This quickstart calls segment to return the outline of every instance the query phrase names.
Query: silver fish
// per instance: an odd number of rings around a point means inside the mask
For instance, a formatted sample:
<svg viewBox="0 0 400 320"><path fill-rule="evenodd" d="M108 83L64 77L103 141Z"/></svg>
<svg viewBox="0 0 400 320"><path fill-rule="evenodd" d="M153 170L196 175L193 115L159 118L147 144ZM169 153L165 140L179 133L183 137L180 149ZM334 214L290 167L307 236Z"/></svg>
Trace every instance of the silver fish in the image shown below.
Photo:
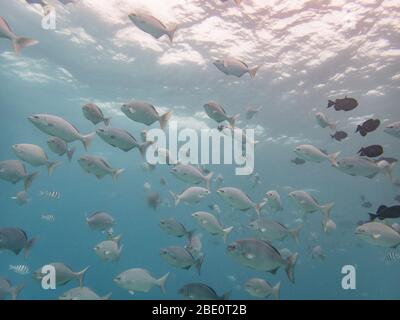
<svg viewBox="0 0 400 320"><path fill-rule="evenodd" d="M47 140L47 144L50 150L56 154L60 156L62 156L67 153L67 157L69 161L70 163L76 150L76 147L74 147L70 149L69 150L68 145L63 139L56 137L51 137Z"/></svg>
<svg viewBox="0 0 400 320"><path fill-rule="evenodd" d="M271 295L275 297L275 299L279 300L280 298L280 282L273 287L268 282L263 279L259 278L252 278L245 283L244 287L245 289L250 295L261 298L266 298L270 296Z"/></svg>
<svg viewBox="0 0 400 320"><path fill-rule="evenodd" d="M112 168L110 164L107 160L102 157L90 155L79 157L78 161L79 165L88 173L95 175L99 179L100 179L107 175L111 175L114 182L117 182L118 178L126 169L118 169Z"/></svg>
<svg viewBox="0 0 400 320"><path fill-rule="evenodd" d="M70 267L61 262L53 262L51 263L45 264L51 266L55 269L56 281L56 286L62 286L67 284L71 281L76 280L79 282L80 287L83 287L84 278L89 268L89 266L78 272L73 271ZM43 266L33 273L34 279L41 281L46 274L42 272Z"/></svg>
<svg viewBox="0 0 400 320"><path fill-rule="evenodd" d="M257 239L241 239L243 240L238 240L230 244L227 248L229 255L233 257L236 261L245 266L258 271L269 272L275 274L280 267L284 267L290 281L294 283L294 270L297 260L298 254L296 253L286 259L282 257L277 249L268 243Z"/></svg>
<svg viewBox="0 0 400 320"><path fill-rule="evenodd" d="M59 300L110 300L111 298L111 293L108 294L102 297L101 297L91 289L87 287L77 287L69 290L59 297Z"/></svg>
<svg viewBox="0 0 400 320"><path fill-rule="evenodd" d="M196 259L186 248L177 246L171 246L160 250L160 254L165 260L170 265L178 268L187 270L194 266L200 276L201 268L202 264L204 260L204 255Z"/></svg>
<svg viewBox="0 0 400 320"><path fill-rule="evenodd" d="M172 168L170 172L176 177L182 181L189 183L196 184L198 184L203 182L206 184L206 188L210 190L211 186L211 180L213 176L213 172L208 173L207 175L203 174L202 170L192 165L188 164L177 164Z"/></svg>
<svg viewBox="0 0 400 320"><path fill-rule="evenodd" d="M100 128L95 131L103 141L112 146L126 152L130 151L134 148L138 148L143 158L147 149L153 142L149 141L141 144L137 142L136 138L127 131L122 129L116 128L107 127L105 128Z"/></svg>
<svg viewBox="0 0 400 320"><path fill-rule="evenodd" d="M384 132L395 137L400 138L400 121L398 121L393 123L392 123L386 126L386 129L385 127Z"/></svg>
<svg viewBox="0 0 400 320"><path fill-rule="evenodd" d="M228 300L230 295L230 292L226 292L221 296L218 295L214 289L207 285L202 283L190 283L185 285L177 292L185 298L191 300Z"/></svg>
<svg viewBox="0 0 400 320"><path fill-rule="evenodd" d="M232 116L228 116L226 112L223 107L219 104L213 101L210 101L203 106L203 107L207 115L212 119L218 123L225 121L229 123L231 127L235 127L235 123L239 116L239 115Z"/></svg>
<svg viewBox="0 0 400 320"><path fill-rule="evenodd" d="M19 228L0 228L0 250L8 250L14 252L17 256L24 249L24 257L27 258L36 240L37 239L33 238L29 241L25 231Z"/></svg>
<svg viewBox="0 0 400 320"><path fill-rule="evenodd" d="M86 221L89 226L91 230L102 231L107 231L111 229L115 224L115 219L109 214L105 212L96 212L86 218Z"/></svg>
<svg viewBox="0 0 400 320"><path fill-rule="evenodd" d="M121 273L114 278L114 282L120 287L127 290L132 295L136 292L143 292L147 293L155 286L159 286L162 292L165 294L165 287L169 274L169 273L158 279L153 277L148 270L139 268L134 268L125 271Z"/></svg>
<svg viewBox="0 0 400 320"><path fill-rule="evenodd" d="M192 232L187 230L185 226L181 223L177 221L174 219L162 219L159 224L160 228L168 234L173 236L180 237L188 237L189 240L192 236Z"/></svg>
<svg viewBox="0 0 400 320"><path fill-rule="evenodd" d="M176 194L171 191L170 192L170 193L173 198L175 202L175 206L177 206L180 202L191 203L199 203L203 198L211 193L208 189L201 187L189 187L180 194Z"/></svg>
<svg viewBox="0 0 400 320"><path fill-rule="evenodd" d="M103 113L99 106L93 103L85 104L82 108L83 113L86 119L90 121L95 125L96 125L101 122L105 122L104 123L107 127L110 123L111 118L106 118Z"/></svg>
<svg viewBox="0 0 400 320"><path fill-rule="evenodd" d="M258 66L251 68L244 62L238 59L228 57L221 60L215 60L213 64L222 72L227 75L233 75L237 77L240 77L247 73L252 77L250 78L255 78L256 74L261 66Z"/></svg>
<svg viewBox="0 0 400 320"><path fill-rule="evenodd" d="M170 118L172 114L172 111L167 112L161 116L159 114L153 105L143 101L135 101L128 104L124 104L121 108L121 111L130 119L136 122L142 123L149 126L158 121L160 124L161 129L165 129Z"/></svg>
<svg viewBox="0 0 400 320"><path fill-rule="evenodd" d="M60 117L54 115L46 114L37 114L27 118L33 124L40 130L48 135L57 137L63 140L68 143L78 140L82 142L86 151L90 146L91 142L95 136L95 133L91 133L86 135L82 135L76 127L64 119Z"/></svg>
<svg viewBox="0 0 400 320"><path fill-rule="evenodd" d="M257 215L260 216L260 209L267 203L263 202L259 204L254 203L248 195L241 190L237 188L231 187L224 187L217 190L218 195L228 204L233 207L242 211L246 211L252 208L256 211Z"/></svg>
<svg viewBox="0 0 400 320"><path fill-rule="evenodd" d="M162 35L167 35L170 41L172 42L177 28L175 27L169 28L163 23L152 15L144 13L132 13L128 15L131 21L141 30L153 36L154 38L159 39Z"/></svg>
<svg viewBox="0 0 400 320"><path fill-rule="evenodd" d="M35 172L29 175L24 165L21 161L17 160L7 160L0 162L0 179L7 181L14 184L18 183L19 181L24 180L25 192L30 187L34 179L35 179L39 173Z"/></svg>
<svg viewBox="0 0 400 320"><path fill-rule="evenodd" d="M383 223L377 222L368 222L356 228L355 233L359 238L365 241L370 244L377 246L387 247L394 248L400 245L400 233L391 227Z"/></svg>

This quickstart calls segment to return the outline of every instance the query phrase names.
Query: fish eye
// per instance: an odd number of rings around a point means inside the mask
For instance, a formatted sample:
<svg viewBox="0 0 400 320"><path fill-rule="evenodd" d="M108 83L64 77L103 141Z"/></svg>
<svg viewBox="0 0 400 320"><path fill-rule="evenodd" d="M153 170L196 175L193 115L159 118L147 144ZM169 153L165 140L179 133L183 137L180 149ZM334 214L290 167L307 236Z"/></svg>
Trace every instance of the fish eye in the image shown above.
<svg viewBox="0 0 400 320"><path fill-rule="evenodd" d="M34 119L39 119L39 116L33 116Z"/></svg>

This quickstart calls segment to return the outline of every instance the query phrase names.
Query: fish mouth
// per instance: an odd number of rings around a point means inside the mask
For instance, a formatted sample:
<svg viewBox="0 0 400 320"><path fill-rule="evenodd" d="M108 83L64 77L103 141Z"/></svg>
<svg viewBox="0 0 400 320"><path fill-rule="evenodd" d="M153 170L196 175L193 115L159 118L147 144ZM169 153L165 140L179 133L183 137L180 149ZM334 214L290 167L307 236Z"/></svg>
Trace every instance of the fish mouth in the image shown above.
<svg viewBox="0 0 400 320"><path fill-rule="evenodd" d="M106 131L102 128L100 128L96 130L97 135L98 134L101 133L104 133Z"/></svg>

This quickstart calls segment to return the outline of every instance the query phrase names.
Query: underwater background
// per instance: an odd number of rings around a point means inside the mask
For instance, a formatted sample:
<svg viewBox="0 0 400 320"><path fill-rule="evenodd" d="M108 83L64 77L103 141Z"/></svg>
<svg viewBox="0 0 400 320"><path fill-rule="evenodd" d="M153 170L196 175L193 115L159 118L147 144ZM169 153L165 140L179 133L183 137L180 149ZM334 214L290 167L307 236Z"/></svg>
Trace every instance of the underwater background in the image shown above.
<svg viewBox="0 0 400 320"><path fill-rule="evenodd" d="M26 163L27 172L40 171L28 192L32 201L22 207L10 198L24 187L0 181L0 227L12 226L21 228L38 240L27 260L8 251L0 251L0 276L8 278L14 285L26 283L19 299L55 299L78 284L75 280L54 290L45 290L29 275L19 275L9 270L9 265L27 265L32 272L46 263L61 261L77 272L90 265L84 283L102 297L112 291L112 299L181 299L178 290L188 282L203 282L214 288L218 294L232 290L231 299L253 299L242 287L250 277L261 277L273 285L281 281L281 299L400 299L400 261L384 262L385 256L395 250L372 246L358 239L354 233L358 222L368 220L368 212L374 212L381 204L394 205L399 190L382 174L372 179L347 175L332 167L329 162L295 165L293 149L299 144L311 144L332 152L341 150L341 156L352 156L363 146L377 144L384 146L386 157L400 158L400 140L383 132L384 125L400 120L400 5L395 1L282 1L244 0L239 7L232 1L104 1L84 0L64 6L54 1L57 12L56 30L41 29L42 8L16 0L0 0L0 14L17 34L37 39L40 44L23 50L22 55L15 55L9 40L0 39L0 160L17 159L11 147L15 143L32 143L43 147L51 159L64 162L50 178L45 167L35 168ZM309 214L300 233L300 245L289 238L273 244L279 249L287 248L300 254L295 271L296 283L290 283L283 269L275 275L251 270L235 262L227 253L221 237L211 235L200 228L190 215L197 210L209 211L208 205L218 204L222 211L219 218L224 226L235 226L227 242L253 236L246 224L255 218L254 211L234 211L219 198L213 181L212 194L199 204L174 206L169 191L180 192L190 186L170 174L171 166L159 165L152 171L143 170L143 160L137 150L125 152L110 146L96 136L88 153L103 156L108 159L113 167L127 169L115 184L109 176L99 180L83 171L76 160L86 153L80 141L69 144L78 148L71 162L50 152L46 144L47 137L26 119L32 114L47 113L60 116L74 124L83 133L95 132L96 127L83 116L81 107L91 101L99 105L114 127L126 129L139 139L141 130L148 128L127 118L120 110L122 104L136 99L148 101L163 113L169 109L181 128L216 128L216 123L205 115L202 105L211 100L219 101L230 115L241 113L238 127L255 129L258 142L255 148L255 170L260 176L260 184L253 188L252 176L234 176L235 165L206 165L207 169L224 176L223 185L239 187L258 203L268 190L277 190L281 194L284 210L279 213L263 213L291 227L304 215L287 195L291 190L306 189L322 203L335 202L331 215L338 227L330 236L323 233L320 214ZM200 233L205 257L200 276L193 270L176 269L165 262L160 255L160 249L172 245L186 245L186 239L169 236L160 229L159 220L174 217L189 229ZM97 211L106 211L116 218L115 234L122 234L123 252L118 262L102 262L93 250L94 246L106 238L103 233L89 230L85 217ZM156 279L170 271L165 295L157 288L133 296L113 282L115 275L134 267L146 268ZM127 17L129 11L142 7L168 23L180 25L172 44L165 37L157 40L135 27ZM211 62L226 55L238 57L252 65L262 65L254 80L247 75L240 78L224 75ZM344 141L337 141L316 124L314 114L322 111L350 136ZM359 107L349 112L339 112L326 108L328 100L346 96L356 97ZM354 265L357 272L357 289L343 291L341 270L344 265ZM357 125L372 117L380 118L382 125L377 131L364 138L354 132ZM148 206L143 186L147 181L164 201L155 211ZM262 107L258 115L251 120L244 118L247 106ZM324 261L312 258L311 250L316 244L324 248ZM58 191L62 197L58 200L40 197L40 191ZM361 194L373 204L371 210L361 207ZM41 215L53 214L55 222L43 221ZM169 186L160 185L160 177L165 177ZM393 174L399 176L398 167Z"/></svg>

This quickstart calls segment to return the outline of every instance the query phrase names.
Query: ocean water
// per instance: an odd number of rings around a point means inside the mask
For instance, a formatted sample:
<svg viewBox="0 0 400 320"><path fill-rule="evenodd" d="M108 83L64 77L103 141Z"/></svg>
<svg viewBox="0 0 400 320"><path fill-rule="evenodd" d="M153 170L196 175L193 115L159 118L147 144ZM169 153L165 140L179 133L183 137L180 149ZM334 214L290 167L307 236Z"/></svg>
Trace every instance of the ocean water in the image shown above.
<svg viewBox="0 0 400 320"><path fill-rule="evenodd" d="M38 240L28 258L0 250L0 276L11 280L13 285L25 283L20 299L55 299L78 284L75 280L54 290L45 290L29 275L20 275L8 270L10 265L26 265L33 271L50 262L63 262L77 272L90 265L84 284L102 296L112 292L112 299L181 299L178 290L187 283L201 282L213 287L218 294L231 291L231 299L254 299L244 289L245 282L252 277L263 278L273 285L281 281L281 299L399 299L400 261L384 262L384 257L397 249L374 246L359 239L354 233L358 221L368 221L368 212L375 212L380 205L396 205L394 198L400 192L383 173L372 179L347 175L325 162L296 165L290 162L296 157L293 151L297 145L310 144L331 152L341 151L340 157L354 156L361 147L376 144L383 145L386 157L400 158L400 140L383 132L385 126L400 119L400 30L397 23L400 17L400 5L395 2L355 1L349 4L332 1L285 1L244 0L240 7L229 1L130 1L82 0L66 6L53 1L57 14L56 30L45 30L41 27L42 9L16 0L0 0L0 11L16 34L38 39L40 44L24 49L21 55L14 55L10 40L0 39L1 160L17 159L11 146L18 143L32 143L43 147L51 160L62 160L62 164L50 178L45 167L35 168L26 163L27 171L41 173L28 191L31 200L26 206L19 206L10 198L23 189L23 185L0 181L0 227L19 227ZM143 186L147 181L161 197L172 204L171 192L180 192L190 186L171 175L171 166L159 165L149 173L142 169L143 160L136 149L125 152L110 146L96 136L88 153L105 157L116 168L126 168L116 184L109 175L100 180L84 172L76 160L86 153L79 140L70 144L78 148L71 163L51 152L46 145L47 136L29 122L26 117L39 113L56 114L71 122L83 133L95 132L96 127L84 117L81 108L85 103L96 102L106 115L112 117L110 125L130 131L139 141L141 131L149 128L126 117L120 110L122 104L136 99L150 102L162 113L170 109L180 128L216 128L218 124L204 114L203 104L211 100L219 102L230 115L241 114L238 126L256 131L255 169L262 181L254 189L252 176L235 176L235 165L205 165L210 170L224 177L223 186L241 187L256 203L260 202L268 190L276 190L281 194L284 210L278 214L266 209L262 215L293 227L298 219L303 219L299 245L289 238L271 243L278 249L286 248L299 254L294 284L290 283L282 267L275 275L246 268L227 254L227 244L236 240L255 236L246 225L257 217L253 209L245 212L230 209L216 193L216 181L212 183L211 194L198 204L161 205L156 211L148 206ZM171 216L201 235L205 260L199 277L194 269L184 270L171 267L160 255L160 249L174 245L184 246L187 240L170 236L160 230L159 221ZM115 234L122 234L123 252L118 262L104 262L92 251L95 245L106 239L106 235L89 229L85 218L96 211L106 211L116 218ZM130 294L113 283L113 278L125 269L146 268L156 278L170 272L165 295L156 286L147 293ZM321 228L322 214L316 213L306 217L287 193L300 189L308 190L322 204L333 202L332 218L338 227L329 236ZM126 16L134 9L147 10L170 25L179 25L173 44L165 37L156 40L133 25ZM202 230L190 215L197 210L209 211L209 204L218 204L222 211L218 217L224 226L235 226L226 243ZM251 66L263 65L253 80L246 74L240 78L223 74L212 63L213 59L230 55L242 59ZM331 138L329 129L320 128L315 121L315 112L323 112L350 136L340 143ZM347 113L326 108L328 99L342 98L346 95L356 98L360 105ZM356 289L347 291L342 288L342 268L350 264L356 269ZM355 133L356 126L369 118L381 119L380 128L364 137ZM263 107L252 120L245 120L246 106ZM58 191L61 195L60 201L40 197L40 191ZM318 245L324 249L324 261L312 258L311 249ZM361 207L361 194L373 204L371 209ZM40 218L45 214L53 214L56 220L52 224ZM168 180L168 187L160 185L161 176ZM400 176L397 167L393 176Z"/></svg>

